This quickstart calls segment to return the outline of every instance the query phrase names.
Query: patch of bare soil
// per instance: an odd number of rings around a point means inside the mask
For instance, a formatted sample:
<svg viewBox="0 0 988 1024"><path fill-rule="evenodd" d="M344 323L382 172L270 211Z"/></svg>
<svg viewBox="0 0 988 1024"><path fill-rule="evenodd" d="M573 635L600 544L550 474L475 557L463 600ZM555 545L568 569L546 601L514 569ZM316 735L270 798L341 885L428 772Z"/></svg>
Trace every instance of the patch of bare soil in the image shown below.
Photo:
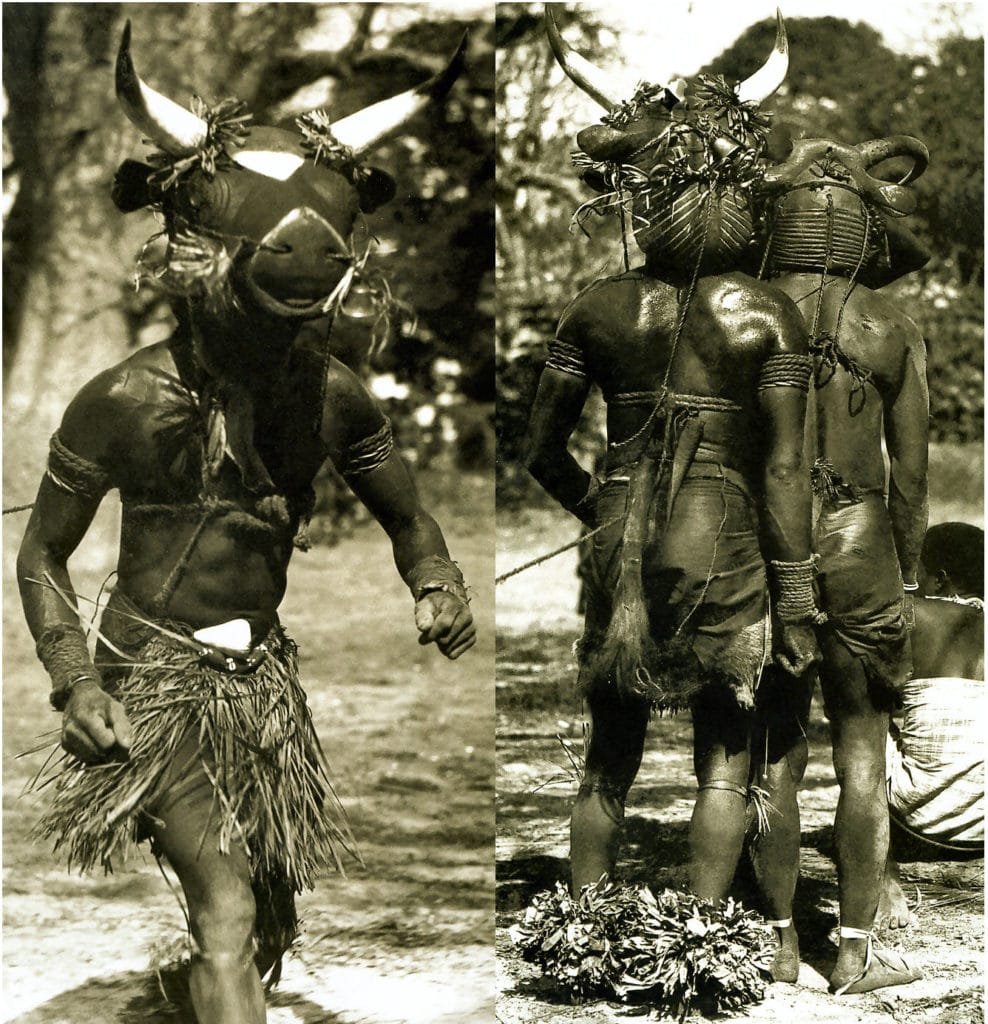
<svg viewBox="0 0 988 1024"><path fill-rule="evenodd" d="M283 981L269 1000L268 1021L277 1024L486 1024L493 1019L492 785L493 738L493 494L489 482L459 477L457 497L435 512L468 580L480 637L477 647L454 664L416 642L411 599L393 567L390 545L381 530L369 523L336 548L319 548L295 558L281 618L300 645L303 676L317 728L365 860L347 879L328 878L299 900L304 932L300 949L286 961ZM41 759L14 759L58 723L46 704L46 684L18 606L12 568L20 524L8 522L4 545L4 867L3 1019L18 1024L104 1024L139 1021L178 1024L188 1018L155 1012L149 963L185 934L183 914L150 855L138 850L108 877L70 875L45 849L31 844L28 834L44 796L20 794ZM99 525L73 565L78 591L94 595L112 563L112 515ZM425 496L449 485L437 475L420 483Z"/></svg>
<svg viewBox="0 0 988 1024"><path fill-rule="evenodd" d="M576 1006L566 1003L515 950L507 933L536 892L567 876L569 806L576 789L571 760L582 751L582 709L575 691L575 661L570 648L582 629L576 606L575 553L571 552L504 583L498 590L497 703L497 1019L500 1024L613 1024L646 1013L643 1009L602 1002ZM918 923L901 937L882 936L924 972L923 980L906 986L840 999L828 995L826 983L836 956L837 894L831 826L838 794L833 774L826 722L815 700L809 733L810 762L800 797L803 839L801 874L794 911L803 960L798 985L772 984L764 1001L739 1014L716 1018L726 1024L749 1021L831 1024L976 1024L983 1021L983 861L964 864L902 862L904 887L912 898ZM658 717L652 722L643 765L629 799L618 871L620 881L684 888L688 852L687 833L694 795L688 716ZM503 572L572 537L573 521L562 513L533 512L520 517L498 516L498 572ZM746 905L759 909L743 867L735 885Z"/></svg>

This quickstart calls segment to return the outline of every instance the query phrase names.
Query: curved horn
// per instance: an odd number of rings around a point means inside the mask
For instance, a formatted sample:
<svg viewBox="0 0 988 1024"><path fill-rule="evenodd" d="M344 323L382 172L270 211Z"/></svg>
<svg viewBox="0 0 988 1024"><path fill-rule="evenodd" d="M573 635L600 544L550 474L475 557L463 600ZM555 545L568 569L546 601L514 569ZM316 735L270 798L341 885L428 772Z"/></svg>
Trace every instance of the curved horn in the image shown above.
<svg viewBox="0 0 988 1024"><path fill-rule="evenodd" d="M158 93L145 84L135 71L130 53L131 24L129 18L124 27L117 58L115 76L117 97L127 117L159 147L172 155L185 155L194 151L207 137L207 123L187 109Z"/></svg>
<svg viewBox="0 0 988 1024"><path fill-rule="evenodd" d="M587 60L575 52L563 39L556 24L552 10L553 5L546 3L545 8L545 19L547 36L555 58L569 78L600 105L609 111L620 103L620 94L606 75Z"/></svg>
<svg viewBox="0 0 988 1024"><path fill-rule="evenodd" d="M907 156L913 158L913 165L898 183L900 185L907 185L923 174L929 164L929 150L919 139L904 135L896 135L881 139L871 140L855 147L861 158L865 168L869 168L882 161L897 156Z"/></svg>
<svg viewBox="0 0 988 1024"><path fill-rule="evenodd" d="M739 85L737 91L738 98L742 102L760 103L765 101L780 87L786 76L789 65L789 55L787 34L781 13L777 8L777 28L775 44L772 52L761 68Z"/></svg>
<svg viewBox="0 0 988 1024"><path fill-rule="evenodd" d="M402 93L364 108L335 122L331 130L338 141L351 148L356 156L360 156L400 131L405 124L432 101L442 98L462 71L468 36L465 32L457 49L444 69L428 80Z"/></svg>

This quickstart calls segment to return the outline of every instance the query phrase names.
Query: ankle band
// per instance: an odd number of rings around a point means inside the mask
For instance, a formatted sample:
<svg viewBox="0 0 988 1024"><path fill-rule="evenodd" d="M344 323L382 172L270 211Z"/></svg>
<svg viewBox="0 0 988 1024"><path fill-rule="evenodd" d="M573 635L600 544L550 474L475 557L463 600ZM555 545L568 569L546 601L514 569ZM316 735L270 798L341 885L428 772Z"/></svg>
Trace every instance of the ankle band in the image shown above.
<svg viewBox="0 0 988 1024"><path fill-rule="evenodd" d="M792 924L792 918L776 920L765 919L765 924L771 927L780 929L789 928Z"/></svg>
<svg viewBox="0 0 988 1024"><path fill-rule="evenodd" d="M736 783L726 780L713 780L698 786L698 793L709 789L731 792L747 800L748 796L748 792L747 788Z"/></svg>
<svg viewBox="0 0 988 1024"><path fill-rule="evenodd" d="M844 926L840 926L839 933L841 938L850 938L855 939L870 938L872 930L855 928Z"/></svg>

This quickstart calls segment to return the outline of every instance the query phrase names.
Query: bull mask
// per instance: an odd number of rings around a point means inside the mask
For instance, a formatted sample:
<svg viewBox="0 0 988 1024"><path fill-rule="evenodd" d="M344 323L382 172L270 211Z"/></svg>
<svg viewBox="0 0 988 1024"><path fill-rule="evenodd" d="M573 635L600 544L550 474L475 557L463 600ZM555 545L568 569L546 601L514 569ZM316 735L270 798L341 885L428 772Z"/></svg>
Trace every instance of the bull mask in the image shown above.
<svg viewBox="0 0 988 1024"><path fill-rule="evenodd" d="M692 84L669 78L640 85L631 100L621 101L609 75L572 50L559 33L551 5L546 4L546 30L554 56L569 78L607 111L600 123L582 130L576 138L580 152L573 157L585 181L600 194L576 211L575 222L582 227L590 213L624 211L626 198L631 198L631 225L639 246L657 265L694 267L696 273L718 272L733 267L754 236L751 190L761 174L769 120L758 107L780 87L788 71L788 41L782 16L777 12L775 47L761 68L740 83L731 84L722 77L701 75Z"/></svg>
<svg viewBox="0 0 988 1024"><path fill-rule="evenodd" d="M152 89L136 72L130 51L131 25L126 22L116 64L116 94L125 114L160 151L146 164L128 159L118 171L113 188L114 202L125 212L152 205L164 211L171 254L159 277L176 292L191 297L207 292L222 307L234 292L238 303L245 297L270 314L297 319L318 318L337 306L362 271L368 253L354 251L353 235L357 217L392 199L396 187L386 173L362 165L364 155L401 132L420 111L446 94L462 69L467 36L443 70L422 84L335 121L319 110L297 118L298 132L254 125L240 102L227 100L210 109L196 99L191 111Z"/></svg>
<svg viewBox="0 0 988 1024"><path fill-rule="evenodd" d="M798 185L826 180L845 180L864 199L893 215L904 216L913 212L916 204L914 193L906 187L923 174L929 163L929 150L919 139L904 135L896 135L853 145L845 145L828 139L803 139L794 141L791 153L785 161L769 169L763 176L763 186L772 191L790 189ZM890 183L872 175L869 169L892 157L910 157L913 165L897 183Z"/></svg>
<svg viewBox="0 0 988 1024"><path fill-rule="evenodd" d="M765 263L770 273L801 272L827 272L852 276L870 288L878 288L925 265L932 255L902 221L916 209L916 197L908 186L925 171L930 157L926 146L914 137L898 135L850 145L827 139L801 139L794 141L787 157L764 172L760 186L768 200L773 200L769 215L770 233ZM911 165L896 183L872 175L871 168L893 157L911 158Z"/></svg>

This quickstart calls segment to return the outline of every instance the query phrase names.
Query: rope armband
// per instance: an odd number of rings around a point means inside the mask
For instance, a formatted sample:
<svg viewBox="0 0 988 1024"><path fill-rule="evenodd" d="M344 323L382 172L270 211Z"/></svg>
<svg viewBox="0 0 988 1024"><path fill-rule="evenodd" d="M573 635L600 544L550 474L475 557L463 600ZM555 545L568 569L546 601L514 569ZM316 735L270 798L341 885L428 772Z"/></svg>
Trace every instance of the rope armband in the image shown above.
<svg viewBox="0 0 988 1024"><path fill-rule="evenodd" d="M346 450L342 475L349 480L369 473L383 465L393 452L393 433L390 419L385 417L384 422L380 428L372 434L349 446Z"/></svg>
<svg viewBox="0 0 988 1024"><path fill-rule="evenodd" d="M63 712L75 686L86 679L99 684L101 680L90 656L84 632L79 625L60 623L45 629L36 643L37 655L51 678L52 686L49 701L54 710Z"/></svg>
<svg viewBox="0 0 988 1024"><path fill-rule="evenodd" d="M50 439L47 475L54 485L62 491L88 500L99 501L111 486L109 474L98 464L75 454L64 445L56 432Z"/></svg>
<svg viewBox="0 0 988 1024"><path fill-rule="evenodd" d="M807 560L791 562L775 560L769 562L769 576L775 600L775 613L781 623L795 625L821 625L827 621L827 615L817 608L813 587L816 570L816 558L812 556Z"/></svg>
<svg viewBox="0 0 988 1024"><path fill-rule="evenodd" d="M582 350L578 347L562 341L554 337L547 345L548 353L546 368L550 368L581 378L587 378L587 373L583 358Z"/></svg>
<svg viewBox="0 0 988 1024"><path fill-rule="evenodd" d="M792 353L778 353L770 356L762 363L756 390L761 391L776 387L794 387L804 392L808 392L813 368L813 361L811 355Z"/></svg>
<svg viewBox="0 0 988 1024"><path fill-rule="evenodd" d="M432 592L447 592L464 602L469 603L463 576L455 562L439 555L431 555L422 559L411 569L405 579L416 603L425 595Z"/></svg>

